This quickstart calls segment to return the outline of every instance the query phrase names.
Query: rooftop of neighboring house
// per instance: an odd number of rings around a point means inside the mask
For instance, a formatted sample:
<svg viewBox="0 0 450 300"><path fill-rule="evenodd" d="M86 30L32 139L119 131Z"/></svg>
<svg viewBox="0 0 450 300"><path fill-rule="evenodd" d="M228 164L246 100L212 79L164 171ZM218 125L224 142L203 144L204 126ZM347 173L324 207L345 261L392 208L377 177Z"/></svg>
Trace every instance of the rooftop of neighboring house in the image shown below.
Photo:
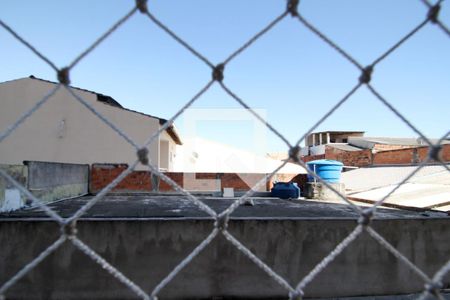
<svg viewBox="0 0 450 300"><path fill-rule="evenodd" d="M349 144L363 148L373 148L375 144L402 146L410 146L412 147L425 146L429 145L421 138L406 138L384 137L349 137L348 142ZM439 142L439 139L434 138L428 140L432 143L435 144ZM450 144L450 140L446 139L442 141L442 144Z"/></svg>
<svg viewBox="0 0 450 300"><path fill-rule="evenodd" d="M347 195L352 198L369 203L373 203L389 195L385 202L385 206L414 208L423 209L432 209L444 211L450 211L450 172L442 165L426 165L417 170L417 166L396 166L388 165L366 168L362 168L342 173L342 183L345 184ZM416 171L413 177L407 178ZM449 163L446 167L450 167ZM406 179L408 180L401 184Z"/></svg>
<svg viewBox="0 0 450 300"><path fill-rule="evenodd" d="M362 148L354 146L349 144L343 143L330 143L332 144L327 144L327 146L337 149L345 151L359 151L363 150Z"/></svg>
<svg viewBox="0 0 450 300"><path fill-rule="evenodd" d="M322 136L323 143L326 143L326 135L333 136L348 136L348 139L354 141L360 140L370 142L382 144L397 145L408 145L415 146L426 145L426 142L421 138L409 138L387 137L368 137L364 136L365 131L361 131L330 130L326 131L311 132L308 136L308 140L314 136L317 140L319 136ZM432 139L428 139L432 142L435 143L439 141L439 139L436 138ZM450 143L450 138L446 138L448 139L444 139L444 143ZM334 143L332 140L330 143Z"/></svg>
<svg viewBox="0 0 450 300"><path fill-rule="evenodd" d="M362 134L366 133L364 132L366 131L344 131L328 130L329 131L326 131L314 132L309 135L318 134L325 134L330 133L328 134L345 135Z"/></svg>
<svg viewBox="0 0 450 300"><path fill-rule="evenodd" d="M360 137L364 135L365 131L322 131L320 132L314 132L309 134L305 140L305 144L308 148L308 146L315 146L327 144L332 143L346 143L348 138L352 136Z"/></svg>
<svg viewBox="0 0 450 300"><path fill-rule="evenodd" d="M113 97L106 95L93 91L77 87L71 86L72 89L74 89L90 93L96 95L98 101L104 104L112 106L116 108L143 115L147 117L152 118L159 120L160 125L163 126L168 122L168 120L144 113L126 108L124 107L116 100ZM167 128L166 131L176 144L182 145L182 141L174 124L170 124ZM27 80L31 79L53 84L59 84L56 82L39 78L32 75L28 76L30 77L21 78L13 80L7 81L7 82L19 80Z"/></svg>
<svg viewBox="0 0 450 300"><path fill-rule="evenodd" d="M335 131L331 130L329 131L322 131L309 134L305 142L306 147L311 147L327 145L341 150L350 151L356 151L364 149L384 148L376 150L388 150L390 146L397 148L408 148L424 146L428 145L426 141L421 137L417 138L381 137L368 137L364 136L365 131ZM436 144L440 142L440 139L436 138L427 139L432 143ZM441 144L450 144L450 137L442 140Z"/></svg>

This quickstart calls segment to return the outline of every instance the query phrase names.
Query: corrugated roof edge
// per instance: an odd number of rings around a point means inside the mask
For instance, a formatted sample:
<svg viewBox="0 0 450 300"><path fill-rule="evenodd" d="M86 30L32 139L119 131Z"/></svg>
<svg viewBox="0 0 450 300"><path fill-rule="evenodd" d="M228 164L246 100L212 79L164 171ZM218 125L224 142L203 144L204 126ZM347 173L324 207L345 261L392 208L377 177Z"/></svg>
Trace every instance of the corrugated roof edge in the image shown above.
<svg viewBox="0 0 450 300"><path fill-rule="evenodd" d="M158 119L161 126L163 126L168 120L161 118L123 107L120 103L110 96L106 95L96 92L78 87L70 86L71 88L91 93L96 95L98 101L104 104L109 105L121 109L134 113L140 114L147 117ZM182 145L181 139L174 125L170 124L167 128L166 131L176 144ZM49 83L54 84L58 84L52 81L39 78L31 74L28 78L38 80ZM6 82L27 78L26 76L25 78L21 78L8 81Z"/></svg>

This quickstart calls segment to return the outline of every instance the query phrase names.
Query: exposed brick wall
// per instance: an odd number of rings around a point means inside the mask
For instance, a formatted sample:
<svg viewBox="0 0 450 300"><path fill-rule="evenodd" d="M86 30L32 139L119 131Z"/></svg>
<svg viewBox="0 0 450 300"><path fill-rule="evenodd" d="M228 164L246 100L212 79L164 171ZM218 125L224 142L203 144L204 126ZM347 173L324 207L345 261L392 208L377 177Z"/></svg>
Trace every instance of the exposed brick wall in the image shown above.
<svg viewBox="0 0 450 300"><path fill-rule="evenodd" d="M443 148L442 153L441 151L443 161L449 162L450 160L450 145L444 145Z"/></svg>
<svg viewBox="0 0 450 300"><path fill-rule="evenodd" d="M189 173L165 172L164 174L175 182L180 186L188 190L201 191L217 191L219 187L223 188L228 187L234 188L235 191L247 191L266 176L263 174L246 173L244 174L230 173ZM92 164L90 174L90 192L94 194L98 192L105 187L125 170L129 166L125 164ZM115 192L152 191L152 186L151 173L147 171L134 171L124 178L112 191ZM261 190L264 191L269 191L273 184L273 180L280 181L291 181L297 174L276 174L274 177L268 180ZM167 183L161 179L159 181L159 191L164 192L172 192L175 190Z"/></svg>
<svg viewBox="0 0 450 300"><path fill-rule="evenodd" d="M417 148L417 157L420 162L425 160L428 156L429 148L427 147L419 147L421 148ZM446 147L446 149L450 150L450 147Z"/></svg>
<svg viewBox="0 0 450 300"><path fill-rule="evenodd" d="M168 172L163 173L170 178L180 186L183 186L184 174L182 173ZM167 183L163 180L161 180L163 179L159 180L159 191L167 192L168 191L174 191L172 187Z"/></svg>
<svg viewBox="0 0 450 300"><path fill-rule="evenodd" d="M425 146L421 147L411 148L379 152L374 155L373 164L414 164L419 163L427 159L429 150L429 146ZM450 161L450 144L442 145L442 149L440 155L441 159L446 162Z"/></svg>
<svg viewBox="0 0 450 300"><path fill-rule="evenodd" d="M248 190L255 185L261 180L265 177L265 174L245 174L239 173L241 174L231 173L224 173L221 178L221 186L224 187L232 187L236 190ZM267 190L266 186L264 186L263 190Z"/></svg>
<svg viewBox="0 0 450 300"><path fill-rule="evenodd" d="M305 156L301 158L305 163L311 161L315 160L324 159L326 158L326 155L324 154L320 154L322 155L311 155Z"/></svg>
<svg viewBox="0 0 450 300"><path fill-rule="evenodd" d="M390 147L385 147L384 151L373 153L370 149L366 149L359 151L347 151L328 146L325 147L325 155L310 156L306 156L302 158L305 162L318 159L328 159L340 161L347 166L363 167L373 165L396 164L417 164L427 159L429 148L428 146L414 147L410 147L402 146L404 147L395 146L390 150L386 150ZM450 162L450 143L442 146L441 159L446 162Z"/></svg>
<svg viewBox="0 0 450 300"><path fill-rule="evenodd" d="M362 167L372 165L395 164L413 164L421 162L427 158L428 152L428 147L409 148L384 151L372 154L370 149L358 151L345 151L331 147L327 147L324 155L308 156L301 158L306 162L318 159L329 159L341 161L344 165ZM265 174L209 173L182 173L166 172L165 174L179 185L188 190L203 191L213 191L218 190L218 187L231 187L238 191L244 191L248 190L263 178ZM125 170L129 166L126 164L92 164L90 172L90 180L89 189L91 193L96 193L105 187ZM151 173L147 171L133 171L113 189L113 192L144 191L152 191L152 186ZM306 181L306 175L302 174L277 174L266 182L265 190L270 191L274 181L292 182L297 182L300 188L303 189ZM444 145L441 154L443 161L450 162L450 145ZM159 185L159 191L164 192L173 191L172 187L161 179Z"/></svg>
<svg viewBox="0 0 450 300"><path fill-rule="evenodd" d="M402 149L386 151L379 152L374 154L373 161L373 165L384 164L408 164L417 163L418 159L416 159L417 155L417 150L414 148L410 148L408 149Z"/></svg>
<svg viewBox="0 0 450 300"><path fill-rule="evenodd" d="M352 166L363 167L368 166L372 164L372 153L370 149L366 149L358 151L347 151L328 146L326 146L325 155L326 159L341 161L345 166Z"/></svg>
<svg viewBox="0 0 450 300"><path fill-rule="evenodd" d="M194 173L168 172L163 173L176 182L180 186L187 190L204 191L212 191L217 190L218 185L217 180L218 174L214 173ZM164 192L171 191L175 191L172 187L161 179L159 191Z"/></svg>
<svg viewBox="0 0 450 300"><path fill-rule="evenodd" d="M105 187L117 177L124 171L128 168L128 164L92 164L90 172L90 180L89 189L91 193L96 193ZM145 171L134 171L126 177L112 190L115 191L148 191L152 189L151 182L151 177L149 172Z"/></svg>
<svg viewBox="0 0 450 300"><path fill-rule="evenodd" d="M212 191L217 190L219 186L222 188L229 187L234 188L235 191L247 191L265 177L265 174L237 173L164 173L178 184L188 190L203 191ZM160 187L160 191L173 191L173 189L166 183L161 180ZM268 184L262 188L267 191Z"/></svg>

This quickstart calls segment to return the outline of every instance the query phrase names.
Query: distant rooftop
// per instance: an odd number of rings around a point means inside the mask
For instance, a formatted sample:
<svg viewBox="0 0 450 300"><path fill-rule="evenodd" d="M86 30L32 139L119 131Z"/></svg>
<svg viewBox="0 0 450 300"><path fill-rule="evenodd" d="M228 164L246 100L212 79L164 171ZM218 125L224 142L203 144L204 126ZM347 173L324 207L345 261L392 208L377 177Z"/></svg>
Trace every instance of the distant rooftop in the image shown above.
<svg viewBox="0 0 450 300"><path fill-rule="evenodd" d="M410 174L417 169L417 166L403 165L405 166L393 165L385 165L381 166L362 168L342 173L341 180L349 191L356 192L371 190L377 188L390 185L398 184ZM441 165L425 165L407 182L417 182L417 180L424 180L428 178L435 178L434 175L441 174L447 176L447 184L450 190L450 173ZM436 180L434 184L440 184ZM450 163L446 165L450 167Z"/></svg>
<svg viewBox="0 0 450 300"><path fill-rule="evenodd" d="M348 144L342 143L331 143L326 145L329 147L330 147L341 150L348 151L360 151L364 149L357 147Z"/></svg>
<svg viewBox="0 0 450 300"><path fill-rule="evenodd" d="M305 146L307 147L311 146L315 146L333 143L347 143L349 137L354 136L360 137L364 135L365 131L323 131L321 132L314 132L309 134L305 141Z"/></svg>
<svg viewBox="0 0 450 300"><path fill-rule="evenodd" d="M383 166L358 169L342 173L342 182L346 185L347 195L353 199L357 199L362 200L368 203L374 203L392 193L385 201L384 205L408 207L423 209L428 209L432 208L437 210L450 211L450 173L441 165L424 166L411 178L401 185L402 181L418 168L415 166Z"/></svg>
<svg viewBox="0 0 450 300"><path fill-rule="evenodd" d="M427 144L425 141L420 138L404 138L382 137L349 137L349 143L351 144L354 142L363 141L377 144L394 145L417 146L426 146ZM428 139L433 143L437 143L440 139ZM444 140L443 139L442 144L450 144L450 140Z"/></svg>
<svg viewBox="0 0 450 300"><path fill-rule="evenodd" d="M360 133L364 134L366 132L364 131L337 131L329 130L327 131L322 131L314 132L310 133L313 134L328 133L333 134L360 134Z"/></svg>

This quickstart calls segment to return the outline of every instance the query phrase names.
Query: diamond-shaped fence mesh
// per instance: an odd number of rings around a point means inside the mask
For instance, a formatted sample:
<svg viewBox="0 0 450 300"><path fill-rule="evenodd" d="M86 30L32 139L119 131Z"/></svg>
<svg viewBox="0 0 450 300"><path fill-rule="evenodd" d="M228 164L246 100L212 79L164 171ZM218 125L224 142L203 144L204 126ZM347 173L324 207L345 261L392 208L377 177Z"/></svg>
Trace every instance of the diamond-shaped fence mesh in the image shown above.
<svg viewBox="0 0 450 300"><path fill-rule="evenodd" d="M443 136L437 144L433 144L416 126L372 85L371 80L377 66L390 55L426 26L433 26L444 33L443 42L450 37L450 29L440 18L441 0L433 4L424 0L424 19L407 34L373 61L361 63L317 28L303 16L299 0L280 1L280 5L285 5L285 11L268 24L221 63L215 64L196 50L194 46L185 41L155 16L145 0L136 0L134 7L113 25L89 47L79 55L66 67L59 68L47 57L28 42L15 30L0 20L0 26L47 64L55 71L59 84L51 90L30 109L4 131L0 133L0 143L6 139L59 90L64 88L77 101L82 104L133 147L136 152L136 160L114 180L69 218L63 218L6 173L0 169L0 175L26 195L60 226L61 233L58 239L26 265L6 282L0 283L0 298L12 286L64 243L68 241L126 286L139 298L148 299L155 299L171 280L219 235L223 235L227 240L273 279L277 283L286 290L286 298L299 299L303 296L305 288L347 247L360 235L367 234L393 255L402 263L423 280L424 289L420 299L432 296L441 299L442 278L450 271L450 260L432 277L428 276L371 227L371 221L377 213L377 208L381 205L403 184L416 173L429 161L439 162L450 172L449 166L439 159L440 144L448 135ZM290 160L304 167L310 175L329 188L360 215L358 223L352 232L327 255L303 278L298 278L298 282L290 283L253 253L227 230L229 217L238 206L246 201L255 191L289 161L285 160L279 167L259 181L256 185L221 213L217 213L197 197L177 184L163 173L149 161L147 147L214 84L219 86L238 103L245 108L286 144ZM199 90L185 105L142 145L138 144L110 120L69 87L71 71L100 44L133 16L138 14L152 22L173 39L182 47L211 68L211 77L206 85ZM77 237L77 220L117 185L122 180L133 171L138 164L146 165L150 172L157 175L171 186L174 190L183 194L214 220L214 225L210 234L156 286L150 294L127 277ZM223 81L228 63L252 46L255 41L262 38L282 20L291 17L298 21L297 25L308 29L360 71L358 82L355 86L349 88L349 92L336 102L337 103L292 145L283 134L257 114L246 102L230 89ZM422 163L394 189L386 196L370 207L363 209L347 199L346 195L342 194L307 168L305 163L299 156L301 142L359 90L365 88L404 123L423 139L430 149L428 159Z"/></svg>

